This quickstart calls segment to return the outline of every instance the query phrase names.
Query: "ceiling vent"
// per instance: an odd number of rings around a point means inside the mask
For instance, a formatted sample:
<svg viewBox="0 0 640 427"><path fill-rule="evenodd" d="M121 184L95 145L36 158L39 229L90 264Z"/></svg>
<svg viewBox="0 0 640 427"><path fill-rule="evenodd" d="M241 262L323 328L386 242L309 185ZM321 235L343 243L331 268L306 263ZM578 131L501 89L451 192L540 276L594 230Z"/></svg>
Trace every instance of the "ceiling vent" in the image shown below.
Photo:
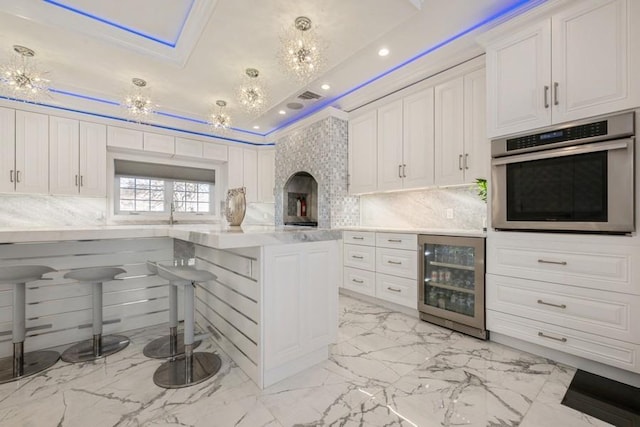
<svg viewBox="0 0 640 427"><path fill-rule="evenodd" d="M321 95L315 93L310 91L305 91L305 92L299 95L298 97L299 99L308 100L316 100L321 98Z"/></svg>

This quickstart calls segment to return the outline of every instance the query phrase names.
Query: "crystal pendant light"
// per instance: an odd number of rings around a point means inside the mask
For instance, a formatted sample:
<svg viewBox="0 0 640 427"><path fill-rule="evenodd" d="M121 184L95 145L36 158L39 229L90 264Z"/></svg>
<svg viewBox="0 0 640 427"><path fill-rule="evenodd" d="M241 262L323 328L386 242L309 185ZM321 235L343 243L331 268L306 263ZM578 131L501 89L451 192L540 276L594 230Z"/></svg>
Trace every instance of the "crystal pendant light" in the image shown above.
<svg viewBox="0 0 640 427"><path fill-rule="evenodd" d="M151 114L153 106L152 101L148 93L147 84L145 80L138 78L133 78L132 82L134 86L133 90L125 96L123 104L127 112L128 117L135 122L140 122Z"/></svg>
<svg viewBox="0 0 640 427"><path fill-rule="evenodd" d="M242 82L238 89L238 98L241 106L249 113L257 115L265 109L268 99L266 88L259 79L259 71L254 68L247 68Z"/></svg>
<svg viewBox="0 0 640 427"><path fill-rule="evenodd" d="M49 89L48 84L51 82L45 78L47 72L43 72L37 69L33 59L35 52L30 48L14 44L13 49L19 57L14 56L9 63L1 67L0 83L2 83L3 91L10 97L23 100L34 101L40 100L44 95L48 95Z"/></svg>
<svg viewBox="0 0 640 427"><path fill-rule="evenodd" d="M326 61L324 53L326 44L312 29L312 24L309 18L302 16L297 18L296 17L294 29L287 30L281 37L281 47L278 56L279 60L286 70L300 81L305 82L309 80L322 69Z"/></svg>
<svg viewBox="0 0 640 427"><path fill-rule="evenodd" d="M214 111L210 116L211 121L210 124L213 131L219 133L224 133L230 128L231 124L231 120L230 116L224 113L223 110L227 104L224 100L217 100L216 104L219 108L217 112Z"/></svg>

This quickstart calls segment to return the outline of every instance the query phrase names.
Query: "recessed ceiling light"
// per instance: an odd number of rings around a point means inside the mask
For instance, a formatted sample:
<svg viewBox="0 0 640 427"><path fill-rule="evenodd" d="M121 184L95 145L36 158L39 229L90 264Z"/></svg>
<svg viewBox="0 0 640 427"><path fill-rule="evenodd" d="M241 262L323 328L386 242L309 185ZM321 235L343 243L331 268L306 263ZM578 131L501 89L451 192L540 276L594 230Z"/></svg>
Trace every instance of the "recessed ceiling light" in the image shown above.
<svg viewBox="0 0 640 427"><path fill-rule="evenodd" d="M330 85L328 84L324 84L320 87L324 90L328 90L330 89Z"/></svg>
<svg viewBox="0 0 640 427"><path fill-rule="evenodd" d="M382 57L387 56L389 53L389 49L385 48L381 48L378 52L378 55Z"/></svg>
<svg viewBox="0 0 640 427"><path fill-rule="evenodd" d="M255 125L254 124L253 129L257 129L255 130L260 129L260 126L256 125Z"/></svg>
<svg viewBox="0 0 640 427"><path fill-rule="evenodd" d="M284 110L280 110L279 113L281 115L285 115L286 113L286 111Z"/></svg>

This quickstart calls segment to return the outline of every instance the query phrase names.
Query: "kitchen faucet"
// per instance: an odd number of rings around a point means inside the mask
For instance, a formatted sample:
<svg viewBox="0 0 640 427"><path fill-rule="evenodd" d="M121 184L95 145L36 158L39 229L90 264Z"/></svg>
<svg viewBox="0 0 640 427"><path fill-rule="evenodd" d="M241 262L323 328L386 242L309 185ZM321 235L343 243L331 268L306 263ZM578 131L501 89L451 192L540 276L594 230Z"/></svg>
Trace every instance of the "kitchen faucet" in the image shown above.
<svg viewBox="0 0 640 427"><path fill-rule="evenodd" d="M170 212L169 221L169 225L173 225L175 221L174 222L174 217L173 215L175 211L175 207L173 202L171 202L170 205Z"/></svg>

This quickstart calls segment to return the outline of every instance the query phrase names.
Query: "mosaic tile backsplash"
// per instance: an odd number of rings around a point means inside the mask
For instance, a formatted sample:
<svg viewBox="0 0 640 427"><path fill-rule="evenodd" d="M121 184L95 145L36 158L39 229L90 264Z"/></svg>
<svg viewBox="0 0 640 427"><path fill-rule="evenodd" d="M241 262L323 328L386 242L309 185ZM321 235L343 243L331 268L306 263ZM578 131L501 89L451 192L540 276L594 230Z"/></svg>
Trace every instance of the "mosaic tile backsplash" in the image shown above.
<svg viewBox="0 0 640 427"><path fill-rule="evenodd" d="M296 172L305 171L311 174L318 183L318 227L323 228L334 228L358 225L360 204L357 197L348 195L347 186L348 164L348 122L334 117L329 117L294 132L276 142L275 179L276 198L275 203L275 225L283 225L283 188L289 178Z"/></svg>
<svg viewBox="0 0 640 427"><path fill-rule="evenodd" d="M485 224L487 215L487 204L478 197L475 185L461 187L437 188L423 190L402 192L373 194L360 196L361 226L375 227L433 229L482 230ZM454 218L447 218L447 213L451 214Z"/></svg>

